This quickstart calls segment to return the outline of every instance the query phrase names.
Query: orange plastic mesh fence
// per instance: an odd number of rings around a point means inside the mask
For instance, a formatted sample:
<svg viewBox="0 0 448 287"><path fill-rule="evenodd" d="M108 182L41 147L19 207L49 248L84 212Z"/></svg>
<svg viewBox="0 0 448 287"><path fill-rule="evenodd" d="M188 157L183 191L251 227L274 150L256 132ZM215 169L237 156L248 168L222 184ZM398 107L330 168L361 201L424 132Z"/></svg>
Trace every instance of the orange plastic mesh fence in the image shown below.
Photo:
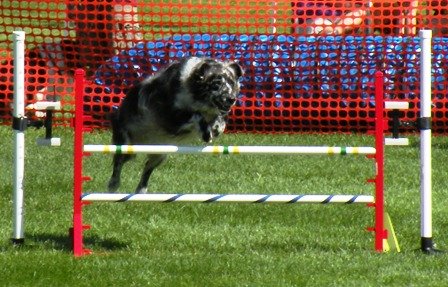
<svg viewBox="0 0 448 287"><path fill-rule="evenodd" d="M55 114L57 125L68 125L73 115L73 73L78 66L87 70L88 82L84 99L86 112L93 115L92 126L108 127L108 114L118 106L127 89L134 83L152 74L173 60L192 55L239 61L245 71L241 93L229 119L228 131L287 132L364 131L370 126L374 108L373 73L378 70L385 72L385 98L410 101L410 110L400 112L404 122L409 123L401 129L410 130L418 115L419 91L419 29L433 29L433 126L436 133L448 132L447 68L448 54L448 0L434 1L372 1L314 0L306 1L240 0L93 0L61 1L49 0L29 1L1 0L0 7L0 117L5 124L11 122L11 106L13 99L13 85L12 31L20 30L26 31L26 105L41 101L61 100L63 109ZM32 118L43 117L41 112L29 110L28 115Z"/></svg>

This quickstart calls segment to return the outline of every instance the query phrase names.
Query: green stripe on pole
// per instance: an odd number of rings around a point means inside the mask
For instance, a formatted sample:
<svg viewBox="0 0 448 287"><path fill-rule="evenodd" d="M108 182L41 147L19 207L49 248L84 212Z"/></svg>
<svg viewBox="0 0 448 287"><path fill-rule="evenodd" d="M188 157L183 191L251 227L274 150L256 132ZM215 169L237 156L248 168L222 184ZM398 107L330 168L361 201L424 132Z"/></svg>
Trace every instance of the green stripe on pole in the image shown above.
<svg viewBox="0 0 448 287"><path fill-rule="evenodd" d="M224 146L223 149L223 153L224 155L228 155L229 153L229 147L228 146Z"/></svg>
<svg viewBox="0 0 448 287"><path fill-rule="evenodd" d="M339 154L343 155L347 155L347 151L346 147L341 147L341 153Z"/></svg>
<svg viewBox="0 0 448 287"><path fill-rule="evenodd" d="M121 145L117 145L116 148L116 154L122 154L122 150Z"/></svg>

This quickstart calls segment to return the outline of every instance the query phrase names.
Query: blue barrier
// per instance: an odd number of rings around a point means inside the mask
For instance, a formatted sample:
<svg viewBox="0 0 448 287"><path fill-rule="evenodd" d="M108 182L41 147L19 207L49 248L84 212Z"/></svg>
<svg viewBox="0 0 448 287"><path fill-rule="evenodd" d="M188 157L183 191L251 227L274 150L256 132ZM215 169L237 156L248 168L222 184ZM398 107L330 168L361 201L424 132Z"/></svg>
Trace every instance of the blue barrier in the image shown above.
<svg viewBox="0 0 448 287"><path fill-rule="evenodd" d="M373 91L370 87L375 71L380 70L385 73L385 89L386 97L405 99L413 99L417 97L419 81L419 61L420 45L418 37L378 36L318 36L266 35L200 34L179 34L156 41L141 43L130 49L125 50L102 65L95 73L95 83L104 87L105 93L118 94L137 81L154 73L173 60L187 56L205 56L238 61L246 71L242 84L244 96L237 103L238 107L266 105L266 99L271 99L269 105L282 106L282 99L301 98L310 98L337 99L342 107L347 107L355 98L360 106L374 106ZM448 38L433 38L433 81L436 91L446 91L447 72L444 64L448 59Z"/></svg>

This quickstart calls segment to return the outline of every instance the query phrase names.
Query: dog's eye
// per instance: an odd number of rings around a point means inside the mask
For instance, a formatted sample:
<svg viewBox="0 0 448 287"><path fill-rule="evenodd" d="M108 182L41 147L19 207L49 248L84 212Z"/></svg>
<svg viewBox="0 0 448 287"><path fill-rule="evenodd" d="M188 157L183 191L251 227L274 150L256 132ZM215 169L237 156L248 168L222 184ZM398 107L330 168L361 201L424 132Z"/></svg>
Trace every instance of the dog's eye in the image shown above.
<svg viewBox="0 0 448 287"><path fill-rule="evenodd" d="M214 90L219 90L222 86L224 81L223 77L219 76L217 77L212 81L211 88Z"/></svg>

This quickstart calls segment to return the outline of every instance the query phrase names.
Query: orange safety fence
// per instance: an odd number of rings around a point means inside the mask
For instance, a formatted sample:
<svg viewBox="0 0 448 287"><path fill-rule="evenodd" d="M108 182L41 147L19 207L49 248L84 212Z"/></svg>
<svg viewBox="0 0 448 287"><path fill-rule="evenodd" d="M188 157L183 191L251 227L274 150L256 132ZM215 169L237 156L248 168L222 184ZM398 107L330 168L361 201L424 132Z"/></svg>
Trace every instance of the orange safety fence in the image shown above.
<svg viewBox="0 0 448 287"><path fill-rule="evenodd" d="M196 55L238 61L245 70L240 97L230 116L228 130L252 132L302 132L306 131L327 132L365 132L370 125L375 106L373 84L373 73L378 70L385 73L385 98L410 101L410 110L400 112L403 120L409 124L401 128L408 131L417 118L419 103L419 50L418 31L423 28L433 30L433 128L436 133L448 133L448 65L448 1L369 1L315 0L307 1L235 0L95 0L59 1L51 0L29 1L3 0L0 5L0 117L3 123L10 123L13 86L12 31L19 30L26 31L26 99L28 106L38 101L58 100L62 102L62 110L55 113L55 124L68 126L74 111L74 70L79 67L87 70L88 80L85 96L85 112L93 115L92 127L108 127L108 114L117 107L129 86L155 72L168 63L181 57ZM41 113L29 109L28 116L32 118L42 117Z"/></svg>

